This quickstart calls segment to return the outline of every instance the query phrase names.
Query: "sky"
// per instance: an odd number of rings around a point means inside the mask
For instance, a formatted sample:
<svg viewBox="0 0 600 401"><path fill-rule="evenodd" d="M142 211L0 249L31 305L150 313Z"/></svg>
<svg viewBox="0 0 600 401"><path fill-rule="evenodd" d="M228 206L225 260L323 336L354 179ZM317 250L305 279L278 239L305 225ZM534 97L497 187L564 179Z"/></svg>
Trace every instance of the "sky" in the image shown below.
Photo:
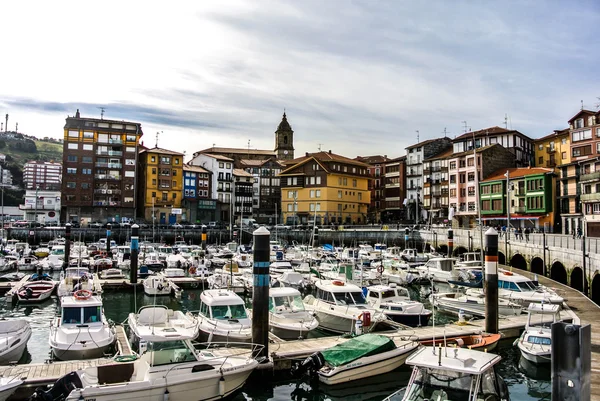
<svg viewBox="0 0 600 401"><path fill-rule="evenodd" d="M273 150L276 130L284 110L294 131L295 156L326 149L348 157L382 154L394 158L405 154L405 147L427 139L459 136L466 128L476 130L505 124L535 139L568 126L567 122L582 107L597 110L600 84L598 42L600 35L600 3L595 1L376 1L300 0L290 1L246 0L219 1L30 1L3 1L0 101L1 121L9 113L9 131L18 123L19 132L40 137L62 138L65 119L79 109L83 117L99 118L104 107L104 118L142 123L144 145L154 147L157 135L159 147L190 154L212 146Z"/></svg>

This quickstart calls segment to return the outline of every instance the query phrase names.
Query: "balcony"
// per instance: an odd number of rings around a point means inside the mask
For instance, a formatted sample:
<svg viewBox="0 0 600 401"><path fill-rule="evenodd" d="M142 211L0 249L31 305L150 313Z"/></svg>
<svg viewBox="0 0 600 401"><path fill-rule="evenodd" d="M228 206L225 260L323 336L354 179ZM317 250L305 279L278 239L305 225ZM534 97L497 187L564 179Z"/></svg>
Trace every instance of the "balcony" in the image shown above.
<svg viewBox="0 0 600 401"><path fill-rule="evenodd" d="M597 171L597 172L585 174L582 174L580 177L580 182L588 181L592 181L599 180L600 178L600 171Z"/></svg>
<svg viewBox="0 0 600 401"><path fill-rule="evenodd" d="M123 144L123 141L120 139L109 139L108 142L110 144Z"/></svg>
<svg viewBox="0 0 600 401"><path fill-rule="evenodd" d="M121 206L121 202L119 201L98 201L96 200L93 202L94 206Z"/></svg>
<svg viewBox="0 0 600 401"><path fill-rule="evenodd" d="M120 163L112 163L96 162L95 165L96 167L105 168L113 168L120 169L122 168L122 164Z"/></svg>
<svg viewBox="0 0 600 401"><path fill-rule="evenodd" d="M546 146L546 152L549 154L554 154L556 152L555 148L550 146Z"/></svg>
<svg viewBox="0 0 600 401"><path fill-rule="evenodd" d="M519 207L514 207L513 209L514 213L525 213L526 211L526 207L524 206L517 206Z"/></svg>
<svg viewBox="0 0 600 401"><path fill-rule="evenodd" d="M120 151L112 151L97 150L96 154L98 155L107 156L122 156L124 152Z"/></svg>
<svg viewBox="0 0 600 401"><path fill-rule="evenodd" d="M580 199L582 202L599 201L600 201L600 192L596 192L598 193L582 194L580 195Z"/></svg>
<svg viewBox="0 0 600 401"><path fill-rule="evenodd" d="M121 180L122 178L121 176L117 176L105 174L95 174L94 177L95 179L104 180Z"/></svg>
<svg viewBox="0 0 600 401"><path fill-rule="evenodd" d="M121 190L119 189L95 189L94 192L96 194L121 194Z"/></svg>

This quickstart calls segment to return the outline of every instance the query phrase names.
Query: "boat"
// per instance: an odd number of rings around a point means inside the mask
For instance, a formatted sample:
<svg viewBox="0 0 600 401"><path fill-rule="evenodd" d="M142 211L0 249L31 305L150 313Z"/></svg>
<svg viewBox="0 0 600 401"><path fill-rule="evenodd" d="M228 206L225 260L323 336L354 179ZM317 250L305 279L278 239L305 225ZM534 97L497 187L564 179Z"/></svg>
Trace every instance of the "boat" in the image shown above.
<svg viewBox="0 0 600 401"><path fill-rule="evenodd" d="M438 258L430 258L424 265L415 268L420 272L422 276L426 277L430 280L437 282L441 282L446 283L450 280L463 281L468 281L473 278L467 270L457 269L454 267L455 259L449 258Z"/></svg>
<svg viewBox="0 0 600 401"><path fill-rule="evenodd" d="M198 325L200 332L200 339L203 341L214 342L248 342L252 341L252 337L251 320L242 298L231 290L218 289L204 290L200 297L201 301L198 316Z"/></svg>
<svg viewBox="0 0 600 401"><path fill-rule="evenodd" d="M164 269L159 274L165 277L170 277L168 278L175 277L185 277L186 275L185 271L186 272L183 268L172 267L168 267Z"/></svg>
<svg viewBox="0 0 600 401"><path fill-rule="evenodd" d="M122 279L126 278L123 272L120 268L110 268L105 270L104 270L99 273L101 279L106 279L104 280L113 279Z"/></svg>
<svg viewBox="0 0 600 401"><path fill-rule="evenodd" d="M485 318L485 295L479 291L473 291L469 289L464 294L455 292L441 293L432 293L431 298L435 307L446 312L458 315L462 310L465 316ZM499 297L498 302L498 312L499 316L517 316L521 314L522 310L521 305Z"/></svg>
<svg viewBox="0 0 600 401"><path fill-rule="evenodd" d="M64 272L61 272L57 291L57 295L59 298L70 295L72 294L74 290L81 289L93 291L93 283L92 276L87 267L67 267Z"/></svg>
<svg viewBox="0 0 600 401"><path fill-rule="evenodd" d="M269 288L269 321L270 331L276 336L282 339L293 339L306 338L311 331L317 328L319 324L316 318L312 314L305 310L304 305L302 301L301 294L298 290L290 287L282 287L278 288Z"/></svg>
<svg viewBox="0 0 600 401"><path fill-rule="evenodd" d="M462 400L467 401L488 400L509 401L510 397L507 386L502 377L495 371L495 366L500 362L501 357L494 354L466 348L422 347L407 358L406 364L414 367L407 388L398 391L387 398L383 401L394 400L399 393L404 392L402 401L430 400L434 401L449 400Z"/></svg>
<svg viewBox="0 0 600 401"><path fill-rule="evenodd" d="M354 332L357 322L365 327L372 329L379 323L387 319L385 315L368 304L364 296L361 288L356 285L338 280L318 280L315 282L316 290L315 296L311 295L306 296L304 300L305 308L315 314L321 328L338 333L349 333Z"/></svg>
<svg viewBox="0 0 600 401"><path fill-rule="evenodd" d="M12 363L18 362L22 356L32 333L31 327L27 321L20 319L0 319L0 365L6 365Z"/></svg>
<svg viewBox="0 0 600 401"><path fill-rule="evenodd" d="M17 295L19 302L24 303L30 303L41 302L49 298L54 290L56 286L56 282L52 280L43 280L39 279L41 280L28 281L21 286L17 291ZM31 276L36 276L35 274Z"/></svg>
<svg viewBox="0 0 600 401"><path fill-rule="evenodd" d="M220 348L213 349L207 344L199 344L197 349L191 341L195 335L195 324L174 324L174 319L184 323L185 317L178 312L159 307L141 308L138 314L130 314L128 319L133 337L132 348L135 353L120 363L87 367L70 373L58 380L49 391L38 389L34 399L63 399L69 401L76 401L82 399L100 401L125 400L138 401L142 400L153 401L175 400L180 401L216 400L229 396L242 387L259 362L254 356L261 352L261 345L246 345L247 350L238 345L223 355L224 344L219 344Z"/></svg>
<svg viewBox="0 0 600 401"><path fill-rule="evenodd" d="M170 281L166 277L157 275L152 275L154 276L149 276L143 280L144 294L151 296L159 296L170 295L172 290Z"/></svg>
<svg viewBox="0 0 600 401"><path fill-rule="evenodd" d="M97 256L94 259L92 267L93 271L97 272L101 271L105 269L113 268L113 260L107 257Z"/></svg>
<svg viewBox="0 0 600 401"><path fill-rule="evenodd" d="M23 384L23 380L16 376L9 376L7 377L0 377L0 401L5 401L16 391L19 386Z"/></svg>
<svg viewBox="0 0 600 401"><path fill-rule="evenodd" d="M51 247L50 252L47 258L48 263L50 267L54 269L61 268L64 261L65 253L65 244L56 244Z"/></svg>
<svg viewBox="0 0 600 401"><path fill-rule="evenodd" d="M294 365L291 372L296 376L309 370L317 374L320 382L329 385L334 385L387 373L403 365L409 355L419 347L419 342L403 340L397 345L391 337L368 333L360 335L329 348L311 355L301 363Z"/></svg>
<svg viewBox="0 0 600 401"><path fill-rule="evenodd" d="M376 285L367 287L367 302L376 309L381 311L390 319L396 322L413 327L422 326L427 326L432 315L432 311L425 308L421 302L411 300L407 289L392 283L388 285Z"/></svg>
<svg viewBox="0 0 600 401"><path fill-rule="evenodd" d="M102 299L88 290L78 290L70 295L61 297L61 311L60 316L56 317L50 327L49 342L54 358L61 360L76 360L98 358L106 355L116 339L115 329L108 322L104 314Z"/></svg>
<svg viewBox="0 0 600 401"><path fill-rule="evenodd" d="M20 271L37 271L40 266L40 262L39 262L38 258L32 255L28 255L20 258L17 262L17 270Z"/></svg>
<svg viewBox="0 0 600 401"><path fill-rule="evenodd" d="M304 291L308 290L311 286L310 282L300 273L293 271L287 271L275 278L272 278L271 283L271 287L289 287L294 288L300 291Z"/></svg>
<svg viewBox="0 0 600 401"><path fill-rule="evenodd" d="M440 346L461 347L465 347L471 349L480 349L488 351L494 350L502 337L501 334L482 333L478 334L448 337L441 337L430 340L423 340L419 342L426 346Z"/></svg>
<svg viewBox="0 0 600 401"><path fill-rule="evenodd" d="M559 310L560 312L560 305L530 303L528 310L528 320L524 331L520 337L516 342L523 358L535 364L546 364L551 362L552 341L551 330L552 324L561 320ZM550 320L547 316L551 316Z"/></svg>

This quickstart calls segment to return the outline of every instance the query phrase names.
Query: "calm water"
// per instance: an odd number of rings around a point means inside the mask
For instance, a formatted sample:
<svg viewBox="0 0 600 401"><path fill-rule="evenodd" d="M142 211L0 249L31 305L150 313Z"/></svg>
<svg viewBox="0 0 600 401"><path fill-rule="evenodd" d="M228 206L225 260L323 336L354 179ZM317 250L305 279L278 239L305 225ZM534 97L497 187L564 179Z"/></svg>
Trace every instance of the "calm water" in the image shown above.
<svg viewBox="0 0 600 401"><path fill-rule="evenodd" d="M406 385L410 376L409 368L403 367L395 372L339 386L329 387L306 379L275 382L272 387L265 388L264 383L247 383L242 392L234 397L234 401L258 400L333 401L337 400L354 401L371 401L380 400ZM520 354L517 348L512 346L513 340L504 340L496 350L502 357L500 372L507 382L511 395L511 400L524 401L550 399L551 388L549 367L541 369L520 360ZM43 304L28 306L18 305L9 306L4 302L0 311L5 318L24 318L30 322L33 333L21 363L44 362L50 358L50 349L48 343L48 327L58 310L57 299L54 297ZM181 300L163 297L159 298L147 297L141 290L136 293L108 292L104 294L104 305L107 318L119 324L127 319L128 313L145 305L151 305L156 302L177 310L190 311L198 311L200 290L185 291ZM457 319L437 313L435 322L442 323ZM413 292L412 296L419 297L418 292Z"/></svg>

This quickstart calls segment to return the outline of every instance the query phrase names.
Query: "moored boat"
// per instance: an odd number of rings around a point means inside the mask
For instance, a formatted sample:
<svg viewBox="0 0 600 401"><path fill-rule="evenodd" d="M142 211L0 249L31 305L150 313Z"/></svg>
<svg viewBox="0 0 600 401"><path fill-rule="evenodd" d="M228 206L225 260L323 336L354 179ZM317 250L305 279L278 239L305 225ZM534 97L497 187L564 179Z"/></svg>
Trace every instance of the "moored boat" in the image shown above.
<svg viewBox="0 0 600 401"><path fill-rule="evenodd" d="M306 338L309 333L318 327L318 321L312 314L305 310L300 291L290 287L281 287L279 288L269 288L269 323L271 332L276 336L282 339L293 339Z"/></svg>
<svg viewBox="0 0 600 401"><path fill-rule="evenodd" d="M389 319L402 324L414 327L427 325L432 315L432 311L425 308L421 302L411 300L407 290L393 283L389 285L379 285L369 286L366 298L368 303L378 310L382 311Z"/></svg>
<svg viewBox="0 0 600 401"><path fill-rule="evenodd" d="M3 365L19 361L26 347L27 343L31 336L32 332L30 325L27 321L20 319L9 319L11 320L0 319L0 365Z"/></svg>
<svg viewBox="0 0 600 401"><path fill-rule="evenodd" d="M23 284L17 291L17 295L19 302L24 303L30 303L41 302L49 298L53 292L56 286L56 282L49 280L39 280L35 281L29 281Z"/></svg>
<svg viewBox="0 0 600 401"><path fill-rule="evenodd" d="M213 342L248 342L252 341L252 337L251 320L242 298L230 290L204 290L201 295L201 299L200 308L198 316L198 325L200 332L200 339L204 341Z"/></svg>
<svg viewBox="0 0 600 401"><path fill-rule="evenodd" d="M423 340L419 342L426 346L440 346L463 347L471 349L479 349L489 351L495 349L499 341L502 337L501 334L481 333L482 334L465 335L461 336L445 337L436 338L435 340Z"/></svg>
<svg viewBox="0 0 600 401"><path fill-rule="evenodd" d="M523 358L535 364L546 364L551 362L552 341L551 328L552 324L560 320L559 305L543 304L531 303L528 308L528 320L525 329L520 337L516 342Z"/></svg>

